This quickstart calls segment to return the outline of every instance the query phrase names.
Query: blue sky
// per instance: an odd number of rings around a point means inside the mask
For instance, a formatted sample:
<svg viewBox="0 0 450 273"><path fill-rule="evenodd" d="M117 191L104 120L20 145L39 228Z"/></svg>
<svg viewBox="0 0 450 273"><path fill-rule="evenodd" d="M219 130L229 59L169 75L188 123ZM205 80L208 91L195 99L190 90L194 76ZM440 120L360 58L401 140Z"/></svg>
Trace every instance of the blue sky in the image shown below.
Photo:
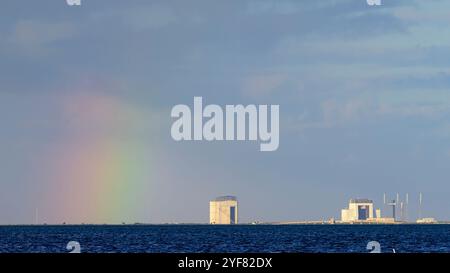
<svg viewBox="0 0 450 273"><path fill-rule="evenodd" d="M84 217L55 209L62 200L49 192L57 192L49 174L56 172L61 153L68 146L85 149L81 143L113 142L112 146L137 146L146 156L138 163L151 169L151 174L142 176L139 193L134 198L133 216L118 213L113 216L96 215L84 220L95 222L208 222L208 200L220 195L234 194L240 199L240 221L272 221L335 218L351 197L371 197L380 208L384 191L393 197L397 192L410 194L410 218L416 217L418 193L424 192L424 215L449 220L450 108L450 37L449 1L387 0L379 7L369 7L364 0L282 1L106 1L84 0L81 7L68 7L64 1L3 1L0 11L0 112L2 123L0 129L0 224L33 222L36 207L43 222L82 222ZM258 143L174 142L170 136L170 109L177 103L192 105L194 96L202 96L206 104L280 104L280 147L276 152L260 153ZM69 194L75 180L59 181L57 186L70 197L66 202L83 203L82 192ZM81 161L90 154L79 152Z"/></svg>

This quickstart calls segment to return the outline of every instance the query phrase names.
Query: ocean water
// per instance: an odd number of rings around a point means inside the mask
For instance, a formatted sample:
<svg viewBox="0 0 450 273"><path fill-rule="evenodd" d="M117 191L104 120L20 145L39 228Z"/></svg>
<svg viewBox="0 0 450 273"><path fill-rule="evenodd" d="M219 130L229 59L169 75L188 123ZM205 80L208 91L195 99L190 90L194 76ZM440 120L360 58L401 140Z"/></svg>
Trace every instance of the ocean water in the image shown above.
<svg viewBox="0 0 450 273"><path fill-rule="evenodd" d="M0 226L0 252L52 253L69 252L66 248L68 241L78 241L81 247L81 252L123 253L130 252L136 253L143 252L245 252L261 253L272 252L320 252L324 253L333 252L369 252L366 248L368 241L376 241L380 243L381 252L392 252L394 248L397 253L434 252L450 252L450 225L246 225L224 226L196 225L124 225L122 226Z"/></svg>

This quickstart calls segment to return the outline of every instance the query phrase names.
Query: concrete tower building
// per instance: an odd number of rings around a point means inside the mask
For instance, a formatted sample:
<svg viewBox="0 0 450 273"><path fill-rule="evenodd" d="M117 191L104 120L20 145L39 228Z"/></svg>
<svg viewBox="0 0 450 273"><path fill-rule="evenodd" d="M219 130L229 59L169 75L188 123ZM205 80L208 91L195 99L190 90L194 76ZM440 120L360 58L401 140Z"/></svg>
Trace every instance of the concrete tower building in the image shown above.
<svg viewBox="0 0 450 273"><path fill-rule="evenodd" d="M343 209L341 212L341 221L344 222L348 222L365 221L373 218L373 201L368 199L352 199L349 201L349 205L347 209Z"/></svg>
<svg viewBox="0 0 450 273"><path fill-rule="evenodd" d="M237 198L234 196L222 196L210 201L210 224L238 224L238 207Z"/></svg>

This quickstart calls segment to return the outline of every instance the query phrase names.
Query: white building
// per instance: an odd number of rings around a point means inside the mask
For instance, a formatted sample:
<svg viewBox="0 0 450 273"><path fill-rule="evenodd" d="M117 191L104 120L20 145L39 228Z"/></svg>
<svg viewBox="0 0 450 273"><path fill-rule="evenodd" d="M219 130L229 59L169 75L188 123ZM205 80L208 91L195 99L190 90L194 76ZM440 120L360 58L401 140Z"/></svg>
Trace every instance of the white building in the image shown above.
<svg viewBox="0 0 450 273"><path fill-rule="evenodd" d="M376 209L375 213L376 211L376 217L377 219L381 218L381 210L380 209Z"/></svg>
<svg viewBox="0 0 450 273"><path fill-rule="evenodd" d="M420 218L422 219L417 219L417 221L416 222L420 224L432 224L439 223L435 220L437 219L431 218Z"/></svg>
<svg viewBox="0 0 450 273"><path fill-rule="evenodd" d="M210 201L210 224L238 224L238 207L237 198L233 196L222 196Z"/></svg>
<svg viewBox="0 0 450 273"><path fill-rule="evenodd" d="M348 208L344 209L342 209L341 214L341 221L344 222L349 222L366 221L374 218L373 215L373 201L368 199L351 199L349 202Z"/></svg>

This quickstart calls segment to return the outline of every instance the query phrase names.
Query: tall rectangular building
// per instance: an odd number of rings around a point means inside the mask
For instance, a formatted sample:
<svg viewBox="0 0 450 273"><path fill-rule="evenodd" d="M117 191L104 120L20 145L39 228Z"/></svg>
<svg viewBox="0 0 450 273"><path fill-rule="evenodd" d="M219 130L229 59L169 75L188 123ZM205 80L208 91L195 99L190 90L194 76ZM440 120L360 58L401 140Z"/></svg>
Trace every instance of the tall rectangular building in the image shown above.
<svg viewBox="0 0 450 273"><path fill-rule="evenodd" d="M341 221L344 222L365 221L369 219L373 218L373 201L368 199L352 199L349 201L349 205L347 209L343 209L341 212Z"/></svg>
<svg viewBox="0 0 450 273"><path fill-rule="evenodd" d="M222 196L217 198L216 198L210 202L210 224L238 224L238 207L237 198L234 196Z"/></svg>

